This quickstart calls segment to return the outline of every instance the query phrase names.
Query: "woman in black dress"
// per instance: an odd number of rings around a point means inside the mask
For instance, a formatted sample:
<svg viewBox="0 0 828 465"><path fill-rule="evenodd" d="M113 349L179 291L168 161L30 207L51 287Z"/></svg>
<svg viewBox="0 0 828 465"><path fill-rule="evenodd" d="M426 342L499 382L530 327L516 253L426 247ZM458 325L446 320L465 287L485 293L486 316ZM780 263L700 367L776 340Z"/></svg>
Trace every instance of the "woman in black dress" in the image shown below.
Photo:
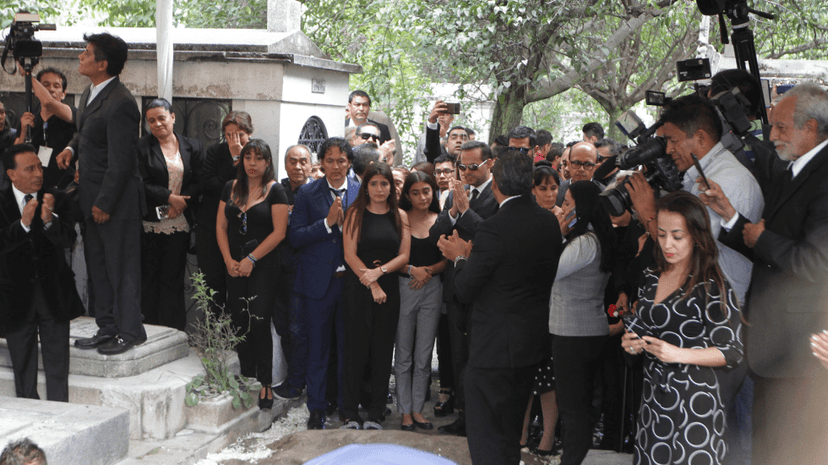
<svg viewBox="0 0 828 465"><path fill-rule="evenodd" d="M360 388L366 366L369 365L371 373L371 401L367 407L369 420L364 423L365 429L381 429L390 375L393 349L400 307L398 272L409 260L410 234L406 213L398 209L392 172L386 163L372 163L366 171L358 195L347 212L344 227L344 257L349 269L345 280L344 347L344 402L342 413L345 418L344 428L359 429L363 426L358 410Z"/></svg>
<svg viewBox="0 0 828 465"><path fill-rule="evenodd" d="M216 221L216 234L227 272L227 308L231 313L235 325L245 337L237 347L242 375L259 381L263 385L259 397L259 408L270 408L273 402L272 383L273 355L271 332L271 316L276 297L274 281L278 279L279 261L275 248L285 237L288 220L288 205L287 194L281 185L273 180L274 175L270 148L263 140L251 139L242 150L236 180L227 183L222 194Z"/></svg>
<svg viewBox="0 0 828 465"><path fill-rule="evenodd" d="M175 117L170 102L160 97L149 102L145 109L145 116L151 133L141 138L138 144L139 169L144 183L148 210L143 221L141 252L142 276L142 313L146 324L163 325L184 331L187 321L185 310L184 276L191 228L194 222L193 210L197 205L200 186L197 174L202 170L203 154L200 141L173 132Z"/></svg>
<svg viewBox="0 0 828 465"><path fill-rule="evenodd" d="M658 245L656 255L657 269L647 271L635 314L627 322L628 332L622 337L622 347L630 354L644 354L644 381L642 401L638 416L634 464L721 464L727 451L723 436L725 427L723 406L715 367L735 367L743 357L741 315L737 296L723 276L717 264L718 249L710 231L710 221L705 207L697 197L684 191L669 194L657 203Z"/></svg>
<svg viewBox="0 0 828 465"><path fill-rule="evenodd" d="M197 217L196 234L196 252L199 269L205 276L205 281L208 287L216 291L213 297L216 304L213 310L217 312L225 303L227 290L225 277L226 271L223 258L217 242L215 224L222 192L227 182L236 178L242 148L246 145L254 130L250 115L243 111L231 111L224 118L221 125L224 141L207 147L202 171L199 175L202 191L202 198Z"/></svg>

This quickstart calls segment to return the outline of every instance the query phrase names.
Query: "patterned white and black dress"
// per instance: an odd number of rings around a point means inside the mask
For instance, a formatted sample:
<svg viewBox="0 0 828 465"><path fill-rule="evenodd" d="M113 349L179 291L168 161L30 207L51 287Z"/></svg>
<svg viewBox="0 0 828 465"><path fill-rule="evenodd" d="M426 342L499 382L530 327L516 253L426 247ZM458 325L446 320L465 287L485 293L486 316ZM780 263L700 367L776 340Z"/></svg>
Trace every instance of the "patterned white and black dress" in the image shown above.
<svg viewBox="0 0 828 465"><path fill-rule="evenodd" d="M702 465L722 463L726 450L724 439L725 416L716 372L726 367L716 369L695 365L664 363L645 351L643 393L637 424L634 464L681 464ZM636 315L626 321L627 327L641 336L646 335L655 337L681 348L699 348L716 347L722 352L730 369L742 361L743 354L741 315L736 294L726 282L724 296L712 280L707 286L699 284L684 297L681 288L655 305L654 302L659 275L648 269L640 292Z"/></svg>

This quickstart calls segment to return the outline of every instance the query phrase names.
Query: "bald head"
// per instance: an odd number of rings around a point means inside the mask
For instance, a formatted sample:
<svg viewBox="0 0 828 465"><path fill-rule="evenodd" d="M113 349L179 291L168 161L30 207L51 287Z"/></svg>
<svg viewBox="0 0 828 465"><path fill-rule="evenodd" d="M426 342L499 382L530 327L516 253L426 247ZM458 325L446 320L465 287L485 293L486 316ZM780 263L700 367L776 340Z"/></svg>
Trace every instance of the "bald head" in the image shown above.
<svg viewBox="0 0 828 465"><path fill-rule="evenodd" d="M285 168L291 184L294 189L306 183L310 175L312 164L310 149L304 145L298 144L288 148L285 157Z"/></svg>
<svg viewBox="0 0 828 465"><path fill-rule="evenodd" d="M597 150L593 144L588 142L580 142L572 146L569 156L568 169L573 182L591 180L598 158Z"/></svg>

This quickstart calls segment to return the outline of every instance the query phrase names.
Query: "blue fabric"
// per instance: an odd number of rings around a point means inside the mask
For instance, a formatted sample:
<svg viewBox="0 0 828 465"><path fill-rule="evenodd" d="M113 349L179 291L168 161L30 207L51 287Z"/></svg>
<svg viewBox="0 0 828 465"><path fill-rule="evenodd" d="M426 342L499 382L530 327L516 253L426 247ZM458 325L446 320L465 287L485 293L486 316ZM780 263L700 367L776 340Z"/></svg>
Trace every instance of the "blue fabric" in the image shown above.
<svg viewBox="0 0 828 465"><path fill-rule="evenodd" d="M454 461L426 452L402 446L387 444L353 444L338 449L309 461L304 465L338 465L357 464L362 465L368 463L375 465L425 465L429 464L440 465L457 465Z"/></svg>

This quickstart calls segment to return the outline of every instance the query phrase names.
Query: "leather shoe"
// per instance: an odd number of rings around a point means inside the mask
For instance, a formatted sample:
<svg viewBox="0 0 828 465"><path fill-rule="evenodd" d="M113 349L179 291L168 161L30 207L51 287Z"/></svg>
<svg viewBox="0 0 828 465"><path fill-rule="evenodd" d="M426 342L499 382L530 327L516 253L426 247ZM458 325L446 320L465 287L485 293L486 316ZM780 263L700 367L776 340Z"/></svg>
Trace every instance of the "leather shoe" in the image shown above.
<svg viewBox="0 0 828 465"><path fill-rule="evenodd" d="M432 430L434 426L432 423L427 421L423 422L417 422L419 421L413 419L413 424L417 427L424 430Z"/></svg>
<svg viewBox="0 0 828 465"><path fill-rule="evenodd" d="M96 348L99 354L106 355L115 355L123 353L138 345L145 343L147 339L146 335L138 339L130 340L126 340L116 335L114 338Z"/></svg>
<svg viewBox="0 0 828 465"><path fill-rule="evenodd" d="M86 350L90 349L94 349L100 346L113 339L115 335L96 333L95 335L89 338L76 339L74 343L75 347Z"/></svg>
<svg viewBox="0 0 828 465"><path fill-rule="evenodd" d="M416 430L416 427L414 423L406 425L402 423L400 428L402 431L413 432Z"/></svg>
<svg viewBox="0 0 828 465"><path fill-rule="evenodd" d="M325 411L320 409L315 409L310 412L310 415L307 424L308 430L319 430L324 429L325 421Z"/></svg>
<svg viewBox="0 0 828 465"><path fill-rule="evenodd" d="M465 418L461 412L461 416L454 422L450 424L439 427L438 430L439 432L447 434L451 434L463 437L467 436L466 435L466 429Z"/></svg>

